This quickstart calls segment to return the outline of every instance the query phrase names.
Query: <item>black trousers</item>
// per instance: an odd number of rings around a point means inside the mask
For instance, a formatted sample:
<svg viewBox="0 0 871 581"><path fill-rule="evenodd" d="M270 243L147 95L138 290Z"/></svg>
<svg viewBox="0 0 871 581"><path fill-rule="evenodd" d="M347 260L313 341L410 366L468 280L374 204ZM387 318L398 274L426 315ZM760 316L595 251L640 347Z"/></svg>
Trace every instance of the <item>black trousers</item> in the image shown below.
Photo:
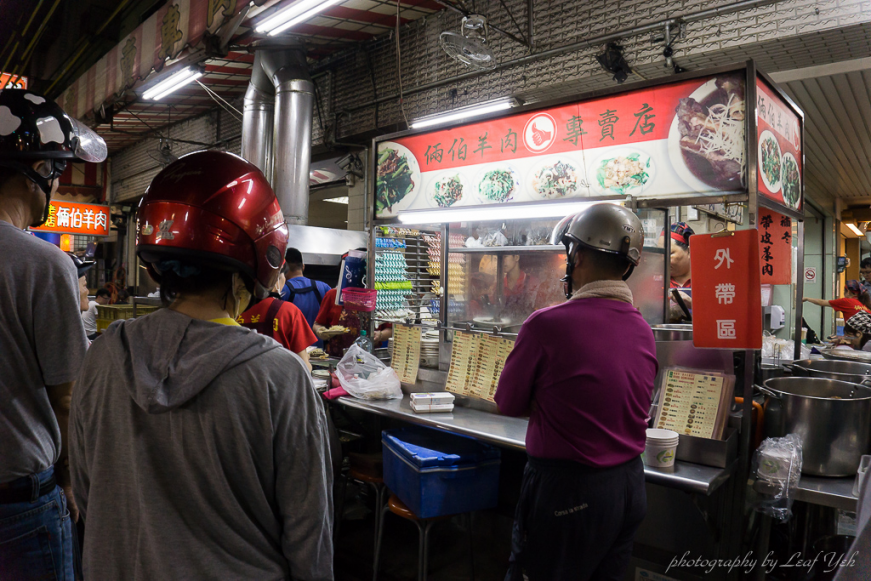
<svg viewBox="0 0 871 581"><path fill-rule="evenodd" d="M517 506L512 537L512 552L506 581L600 581L622 581L631 556L634 536L645 516L647 505L643 465L640 457L618 466L607 468L594 468L570 461L530 457L525 468L520 499Z"/></svg>

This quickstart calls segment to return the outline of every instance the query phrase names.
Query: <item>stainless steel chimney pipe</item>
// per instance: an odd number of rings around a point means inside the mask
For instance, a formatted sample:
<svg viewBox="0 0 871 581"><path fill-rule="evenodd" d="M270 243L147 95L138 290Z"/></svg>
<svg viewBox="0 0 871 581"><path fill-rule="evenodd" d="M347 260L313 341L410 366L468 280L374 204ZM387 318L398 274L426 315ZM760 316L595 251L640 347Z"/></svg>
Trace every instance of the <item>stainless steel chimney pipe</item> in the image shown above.
<svg viewBox="0 0 871 581"><path fill-rule="evenodd" d="M242 129L241 152L242 157L254 164L263 172L269 182L272 183L274 114L275 106L274 87L272 82L261 66L262 52L258 50L255 54L251 77L244 99Z"/></svg>
<svg viewBox="0 0 871 581"><path fill-rule="evenodd" d="M255 60L245 102L243 117L242 156L261 168L271 183L288 224L306 225L308 219L312 121L314 101L314 85L309 74L303 45L282 39L278 41L265 41L254 46Z"/></svg>
<svg viewBox="0 0 871 581"><path fill-rule="evenodd" d="M311 139L314 98L314 86L309 74L304 52L300 47L263 51L261 65L271 79L275 88L276 100L274 123L273 168L273 186L287 223L303 225L307 223L309 203L309 178L311 155Z"/></svg>

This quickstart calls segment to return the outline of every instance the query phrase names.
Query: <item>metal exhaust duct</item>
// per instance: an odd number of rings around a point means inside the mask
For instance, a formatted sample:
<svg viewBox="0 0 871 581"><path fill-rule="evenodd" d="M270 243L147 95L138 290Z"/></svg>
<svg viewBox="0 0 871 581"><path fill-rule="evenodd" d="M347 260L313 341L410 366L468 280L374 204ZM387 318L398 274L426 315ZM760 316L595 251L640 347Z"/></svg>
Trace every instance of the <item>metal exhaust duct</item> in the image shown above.
<svg viewBox="0 0 871 581"><path fill-rule="evenodd" d="M288 224L303 225L307 224L309 201L309 181L314 94L314 86L309 74L303 47L296 43L288 44L264 43L255 47L255 61L245 103L242 133L242 156L262 169L265 165L270 171L264 171L271 183ZM269 103L263 92L271 86L274 93L274 108L271 117L265 110ZM249 110L249 95L252 99Z"/></svg>
<svg viewBox="0 0 871 581"><path fill-rule="evenodd" d="M258 50L255 54L251 77L244 99L242 130L241 153L242 157L254 164L263 172L269 182L272 183L273 131L275 103L274 92L274 87L271 80L261 66L262 52Z"/></svg>

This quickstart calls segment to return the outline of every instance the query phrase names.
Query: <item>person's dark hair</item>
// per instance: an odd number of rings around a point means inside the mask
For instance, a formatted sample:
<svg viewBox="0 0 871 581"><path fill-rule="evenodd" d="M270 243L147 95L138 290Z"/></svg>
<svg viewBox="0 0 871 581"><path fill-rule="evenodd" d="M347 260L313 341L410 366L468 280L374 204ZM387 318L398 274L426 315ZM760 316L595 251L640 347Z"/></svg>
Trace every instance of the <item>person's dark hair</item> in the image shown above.
<svg viewBox="0 0 871 581"><path fill-rule="evenodd" d="M230 293L231 278L233 273L229 271L210 268L188 263L180 263L179 268L172 268L161 271L159 275L160 293L160 298L163 305L168 307L179 295L188 294L198 294L222 287L226 287ZM253 290L253 282L243 275L244 280L249 292ZM153 265L149 265L149 270L154 268Z"/></svg>
<svg viewBox="0 0 871 581"><path fill-rule="evenodd" d="M297 248L288 248L285 253L285 260L288 267L288 271L292 270L295 271L300 270L304 267L304 263L302 254Z"/></svg>
<svg viewBox="0 0 871 581"><path fill-rule="evenodd" d="M5 186L6 182L10 180L20 173L14 169L4 167L0 167L0 187Z"/></svg>
<svg viewBox="0 0 871 581"><path fill-rule="evenodd" d="M101 288L96 291L95 296L98 297L104 297L110 299L111 299L111 293L108 289L102 288Z"/></svg>
<svg viewBox="0 0 871 581"><path fill-rule="evenodd" d="M584 261L590 261L599 273L604 276L617 279L622 278L631 263L623 256L601 251L595 250L579 245L578 252L584 252Z"/></svg>
<svg viewBox="0 0 871 581"><path fill-rule="evenodd" d="M857 349L861 351L871 338L871 334L866 334L852 327L849 322L845 322L844 331L845 335L849 333L851 335L859 337L859 344Z"/></svg>
<svg viewBox="0 0 871 581"><path fill-rule="evenodd" d="M860 263L860 268L867 268L865 269L871 268L871 257L867 257L863 259L862 259Z"/></svg>

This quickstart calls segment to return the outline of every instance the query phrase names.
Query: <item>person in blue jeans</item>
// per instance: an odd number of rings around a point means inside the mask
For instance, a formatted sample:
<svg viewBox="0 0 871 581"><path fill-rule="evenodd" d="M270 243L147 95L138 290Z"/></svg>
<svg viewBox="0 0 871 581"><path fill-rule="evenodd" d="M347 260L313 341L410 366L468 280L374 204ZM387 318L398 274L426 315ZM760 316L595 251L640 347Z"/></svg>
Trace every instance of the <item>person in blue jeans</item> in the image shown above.
<svg viewBox="0 0 871 581"><path fill-rule="evenodd" d="M56 246L24 232L27 227L43 225L51 213L50 201L68 161L99 162L106 158L106 146L101 138L65 114L56 103L30 90L0 89L0 202L0 351L0 485L0 580L24 581L53 579L74 580L75 540L72 524L78 514L72 501L67 454L67 431L73 382L77 379L88 345L80 313L79 274L71 259Z"/></svg>
<svg viewBox="0 0 871 581"><path fill-rule="evenodd" d="M291 302L301 310L309 326L313 328L314 322L318 314L323 297L332 289L327 283L306 278L303 274L305 266L301 252L295 248L287 248L285 255L285 260L288 267L287 282L281 293L281 299ZM318 348L323 348L323 340L319 339L315 344Z"/></svg>

